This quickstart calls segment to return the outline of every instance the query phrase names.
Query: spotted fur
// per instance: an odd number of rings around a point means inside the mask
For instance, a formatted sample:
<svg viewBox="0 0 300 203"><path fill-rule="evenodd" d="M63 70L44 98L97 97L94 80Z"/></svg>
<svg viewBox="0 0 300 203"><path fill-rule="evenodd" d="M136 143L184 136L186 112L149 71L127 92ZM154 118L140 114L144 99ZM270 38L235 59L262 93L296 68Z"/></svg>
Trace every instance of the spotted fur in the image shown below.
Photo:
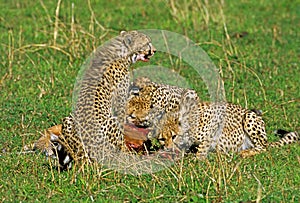
<svg viewBox="0 0 300 203"><path fill-rule="evenodd" d="M176 87L162 85L144 80L144 83L137 83L134 96L128 102L128 107L129 115L135 114L130 121L136 124L142 122L147 124L147 119L155 110L160 109L159 117L150 119L157 120L156 125L153 129L155 137L167 148L174 148L188 151L195 145L197 150L197 156L200 158L206 157L209 151L218 150L225 153L230 152L241 152L242 156L246 156L260 153L270 147L280 147L286 144L290 144L298 141L300 135L296 132L286 132L280 140L276 142L268 142L265 128L265 124L262 118L261 111L244 109L240 106L224 102L214 103L200 102L198 97L191 91L185 91ZM166 98L176 98L176 105L170 107L165 105ZM163 88L164 92L156 90ZM153 105L162 105L158 108ZM175 93L176 96L171 96Z"/></svg>
<svg viewBox="0 0 300 203"><path fill-rule="evenodd" d="M120 150L124 149L123 123L125 122L125 107L128 95L129 81L129 66L137 61L148 61L151 56L155 53L155 49L152 45L149 37L141 32L133 31L126 32L122 31L120 35L102 46L98 49L90 60L82 77L77 79L77 87L76 91L78 92L76 104L73 113L68 117L63 120L61 135L50 142L55 143L61 146L60 148L66 150L68 155L72 158L63 157L59 157L63 166L69 164L72 159L77 159L88 158L94 160L98 160L102 158L104 148L114 150ZM38 140L35 146L44 146L39 144L40 140Z"/></svg>

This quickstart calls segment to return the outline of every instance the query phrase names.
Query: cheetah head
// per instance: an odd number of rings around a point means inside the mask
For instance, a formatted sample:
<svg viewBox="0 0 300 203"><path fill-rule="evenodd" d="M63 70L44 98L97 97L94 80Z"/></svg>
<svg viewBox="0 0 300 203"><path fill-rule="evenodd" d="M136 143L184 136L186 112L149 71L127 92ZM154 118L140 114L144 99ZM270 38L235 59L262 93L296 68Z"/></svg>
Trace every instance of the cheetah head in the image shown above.
<svg viewBox="0 0 300 203"><path fill-rule="evenodd" d="M170 113L172 114L166 114L163 118L161 122L161 128L159 128L158 132L158 136L157 138L162 146L167 150L184 151L189 151L190 147L192 146L193 142L192 138L189 135L188 131L186 131L184 125L180 122L182 122L178 115L174 114Z"/></svg>
<svg viewBox="0 0 300 203"><path fill-rule="evenodd" d="M156 87L153 84L149 78L143 77L142 77L135 79L135 80L130 88L129 95L129 99L127 103L127 121L134 124L139 127L148 127L151 125L150 116L151 113L156 110L153 105L153 97L152 93L154 92Z"/></svg>
<svg viewBox="0 0 300 203"><path fill-rule="evenodd" d="M128 114L127 120L129 123L133 123L135 125L139 127L146 127L150 125L147 123L149 119L148 118L149 112L151 108L151 98L149 97L134 96L128 101L127 106L127 116Z"/></svg>
<svg viewBox="0 0 300 203"><path fill-rule="evenodd" d="M178 123L178 118L174 116L168 115L162 119L162 125L158 133L158 140L162 146L167 149L174 148L176 147L174 140L178 135L180 133L180 129Z"/></svg>
<svg viewBox="0 0 300 203"><path fill-rule="evenodd" d="M121 31L120 35L126 48L126 52L129 53L131 60L132 63L139 61L149 62L150 57L152 57L156 51L151 42L151 39L146 35L140 32L136 31Z"/></svg>

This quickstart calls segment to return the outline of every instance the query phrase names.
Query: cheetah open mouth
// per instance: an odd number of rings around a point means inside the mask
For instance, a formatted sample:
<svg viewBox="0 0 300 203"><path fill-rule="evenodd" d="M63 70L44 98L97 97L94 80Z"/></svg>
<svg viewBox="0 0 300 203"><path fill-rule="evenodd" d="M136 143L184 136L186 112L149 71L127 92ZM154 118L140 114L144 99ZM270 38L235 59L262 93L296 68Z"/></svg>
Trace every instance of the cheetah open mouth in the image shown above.
<svg viewBox="0 0 300 203"><path fill-rule="evenodd" d="M144 62L147 62L151 59L149 58L153 55L138 54L140 55L137 55L136 61L140 60Z"/></svg>
<svg viewBox="0 0 300 203"><path fill-rule="evenodd" d="M155 53L151 53L150 49L149 52L147 54L141 53L138 54L133 56L132 61L134 62L139 61L148 62L153 55Z"/></svg>
<svg viewBox="0 0 300 203"><path fill-rule="evenodd" d="M153 56L156 51L156 49L152 48L153 49L148 49L150 50L146 51L136 54L133 55L132 58L133 63L136 63L134 62L139 61L148 62L152 56Z"/></svg>

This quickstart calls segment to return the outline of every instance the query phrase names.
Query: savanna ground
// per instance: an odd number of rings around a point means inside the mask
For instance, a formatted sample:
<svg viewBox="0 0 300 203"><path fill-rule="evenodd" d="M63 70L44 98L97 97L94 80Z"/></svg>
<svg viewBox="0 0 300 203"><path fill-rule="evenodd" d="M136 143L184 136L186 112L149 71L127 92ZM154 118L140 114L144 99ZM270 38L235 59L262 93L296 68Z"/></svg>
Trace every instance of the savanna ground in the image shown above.
<svg viewBox="0 0 300 203"><path fill-rule="evenodd" d="M36 140L45 129L61 122L62 118L71 112L73 85L80 66L93 50L107 40L117 35L120 30L147 29L163 29L186 35L204 49L216 64L224 81L227 100L251 108L262 109L270 140L279 139L271 133L276 129L299 130L299 120L300 98L299 81L300 75L299 52L300 38L299 33L300 23L299 2L295 1L206 1L202 0L190 1L73 1L39 1L17 0L7 1L1 0L0 5L0 38L1 42L0 95L0 201L7 202L56 202L61 201L88 202L92 201L101 202L109 201L142 202L249 202L255 201L270 202L300 202L300 148L298 144L272 150L254 157L242 159L238 156L226 157L213 154L205 161L197 161L192 156L175 163L172 167L156 173L137 176L127 175L111 170L92 167L87 167L84 173L77 174L76 171L62 172L53 169L43 155L38 153L23 153L23 146ZM206 88L197 77L192 74L183 65L178 67L170 58L157 53L150 63L172 68L191 81L201 97L209 99Z"/></svg>

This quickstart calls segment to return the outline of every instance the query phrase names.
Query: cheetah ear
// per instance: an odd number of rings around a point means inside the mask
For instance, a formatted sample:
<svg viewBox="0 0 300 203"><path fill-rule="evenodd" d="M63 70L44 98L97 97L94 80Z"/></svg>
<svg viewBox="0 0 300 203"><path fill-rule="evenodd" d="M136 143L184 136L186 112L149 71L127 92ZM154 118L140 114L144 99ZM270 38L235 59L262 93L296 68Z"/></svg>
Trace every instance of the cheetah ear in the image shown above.
<svg viewBox="0 0 300 203"><path fill-rule="evenodd" d="M124 38L124 43L128 46L130 46L132 43L132 36L130 35L126 35Z"/></svg>
<svg viewBox="0 0 300 203"><path fill-rule="evenodd" d="M120 30L120 35L123 36L127 33L126 31L122 30L121 32Z"/></svg>

